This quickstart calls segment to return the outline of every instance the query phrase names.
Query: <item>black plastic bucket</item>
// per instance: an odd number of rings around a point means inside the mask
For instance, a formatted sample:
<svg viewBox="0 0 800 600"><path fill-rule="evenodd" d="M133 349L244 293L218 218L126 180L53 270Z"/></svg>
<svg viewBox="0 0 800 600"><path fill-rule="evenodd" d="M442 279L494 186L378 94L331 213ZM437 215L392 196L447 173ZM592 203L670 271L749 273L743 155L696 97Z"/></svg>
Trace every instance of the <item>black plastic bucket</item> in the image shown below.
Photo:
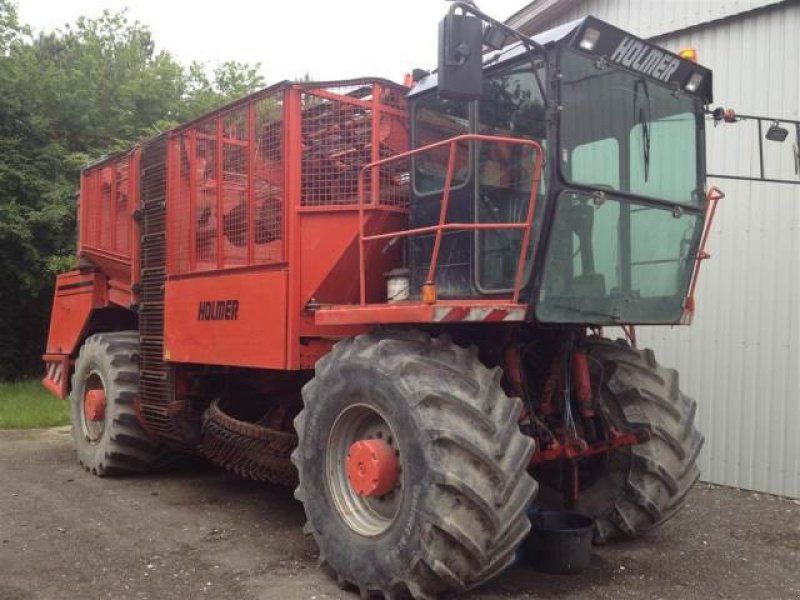
<svg viewBox="0 0 800 600"><path fill-rule="evenodd" d="M592 519L580 513L564 511L542 511L531 515L532 526L531 532L526 542L527 557L534 567L544 572L566 574L583 572L589 565L591 554L594 524Z"/></svg>

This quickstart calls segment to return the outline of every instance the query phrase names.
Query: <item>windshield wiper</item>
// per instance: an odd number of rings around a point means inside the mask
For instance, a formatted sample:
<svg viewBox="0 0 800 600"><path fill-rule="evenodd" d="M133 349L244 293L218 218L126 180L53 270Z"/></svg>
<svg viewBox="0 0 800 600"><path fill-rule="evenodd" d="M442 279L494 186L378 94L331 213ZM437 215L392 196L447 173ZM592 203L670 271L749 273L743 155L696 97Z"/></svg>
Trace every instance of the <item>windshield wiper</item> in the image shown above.
<svg viewBox="0 0 800 600"><path fill-rule="evenodd" d="M634 97L633 101L634 107L634 111L636 111L637 100L640 86L642 87L643 93L647 101L647 110L643 107L639 106L637 118L637 124L641 125L642 131L642 152L644 167L644 180L646 183L649 179L650 149L650 125L648 120L650 109L650 101L648 84L643 78L634 83Z"/></svg>
<svg viewBox="0 0 800 600"><path fill-rule="evenodd" d="M640 107L640 123L642 127L642 139L643 147L642 149L644 165L644 181L647 182L649 178L650 148L650 127L649 122L645 120L644 113L644 109Z"/></svg>

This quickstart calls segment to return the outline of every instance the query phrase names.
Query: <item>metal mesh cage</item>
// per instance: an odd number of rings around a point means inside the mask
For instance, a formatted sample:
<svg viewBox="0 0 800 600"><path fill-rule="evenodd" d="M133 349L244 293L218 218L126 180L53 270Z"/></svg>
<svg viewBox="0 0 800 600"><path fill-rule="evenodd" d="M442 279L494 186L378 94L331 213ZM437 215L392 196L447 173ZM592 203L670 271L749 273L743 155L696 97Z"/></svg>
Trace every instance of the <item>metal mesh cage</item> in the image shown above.
<svg viewBox="0 0 800 600"><path fill-rule="evenodd" d="M133 199L135 195L129 178L130 154L110 159L86 169L82 175L82 186L80 216L80 245L82 250L89 253L93 251L130 261L131 246Z"/></svg>
<svg viewBox="0 0 800 600"><path fill-rule="evenodd" d="M254 168L252 173L253 191L255 201L250 221L256 243L253 249L255 263L266 263L281 260L283 256L284 198L283 137L284 133L283 112L283 94L259 99L251 109L254 114L255 130L257 138L255 149Z"/></svg>
<svg viewBox="0 0 800 600"><path fill-rule="evenodd" d="M408 149L408 134L404 108L405 88L384 81L358 80L342 82L302 84L281 84L247 98L177 130L172 136L179 149L170 167L170 196L168 203L170 226L170 273L180 274L282 262L285 258L285 217L290 207L328 207L356 205L359 194L359 175L366 164ZM379 185L368 184L378 204L404 208L408 202L408 164L400 162L374 169ZM289 173L284 154L289 147L300 153L291 164L300 170ZM298 181L300 198L286 198L286 181ZM299 127L299 139L288 140L287 119ZM295 98L289 106L285 98Z"/></svg>
<svg viewBox="0 0 800 600"><path fill-rule="evenodd" d="M301 206L324 206L357 204L359 192L359 175L363 167L367 164L408 149L408 135L405 112L404 88L383 82L364 80L358 81L304 86L301 101L302 162L301 173L302 187ZM381 186L373 186L367 173L367 183L383 204L406 205L408 198L407 164L404 176L402 163L376 169Z"/></svg>
<svg viewBox="0 0 800 600"><path fill-rule="evenodd" d="M283 89L279 88L255 96L178 131L179 158L171 169L172 192L169 204L171 251L170 272L177 274L272 263L283 261L283 176L282 143Z"/></svg>
<svg viewBox="0 0 800 600"><path fill-rule="evenodd" d="M379 190L377 201L382 205L406 208L409 206L410 190L410 158L394 160L379 167ZM380 159L386 159L408 148L408 131L406 118L395 113L381 113L380 118L380 129L379 133L380 145Z"/></svg>

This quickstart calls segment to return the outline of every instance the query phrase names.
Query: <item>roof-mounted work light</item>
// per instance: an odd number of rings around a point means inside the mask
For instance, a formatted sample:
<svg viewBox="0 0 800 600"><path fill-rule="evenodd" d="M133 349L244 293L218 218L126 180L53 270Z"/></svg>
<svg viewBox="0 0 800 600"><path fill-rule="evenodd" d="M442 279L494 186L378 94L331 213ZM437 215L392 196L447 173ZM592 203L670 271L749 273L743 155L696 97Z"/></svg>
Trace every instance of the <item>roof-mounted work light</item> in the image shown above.
<svg viewBox="0 0 800 600"><path fill-rule="evenodd" d="M699 88L702 83L703 79L703 75L700 73L693 73L685 85L685 89L691 93L695 93Z"/></svg>
<svg viewBox="0 0 800 600"><path fill-rule="evenodd" d="M588 52L592 51L597 43L600 37L600 31L592 27L588 27L584 32L582 37L579 43L579 48Z"/></svg>

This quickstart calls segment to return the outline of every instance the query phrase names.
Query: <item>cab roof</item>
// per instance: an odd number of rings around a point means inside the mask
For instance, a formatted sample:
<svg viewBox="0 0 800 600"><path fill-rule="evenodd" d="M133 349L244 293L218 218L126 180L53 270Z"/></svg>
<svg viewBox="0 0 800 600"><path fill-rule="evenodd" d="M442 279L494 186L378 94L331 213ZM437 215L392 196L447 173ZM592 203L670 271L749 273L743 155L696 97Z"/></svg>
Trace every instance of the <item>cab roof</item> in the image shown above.
<svg viewBox="0 0 800 600"><path fill-rule="evenodd" d="M602 59L615 67L631 71L660 83L677 87L689 94L701 97L706 105L712 101L712 73L709 69L631 34L593 16L587 16L532 36L531 40L547 49L565 47ZM498 51L484 54L484 69L516 60L528 50L519 42ZM437 87L438 78L435 72L418 81L407 96L412 97ZM579 46L587 29L593 29L598 35L593 48L588 50ZM693 92L685 88L690 78L696 74L700 77L700 83Z"/></svg>

